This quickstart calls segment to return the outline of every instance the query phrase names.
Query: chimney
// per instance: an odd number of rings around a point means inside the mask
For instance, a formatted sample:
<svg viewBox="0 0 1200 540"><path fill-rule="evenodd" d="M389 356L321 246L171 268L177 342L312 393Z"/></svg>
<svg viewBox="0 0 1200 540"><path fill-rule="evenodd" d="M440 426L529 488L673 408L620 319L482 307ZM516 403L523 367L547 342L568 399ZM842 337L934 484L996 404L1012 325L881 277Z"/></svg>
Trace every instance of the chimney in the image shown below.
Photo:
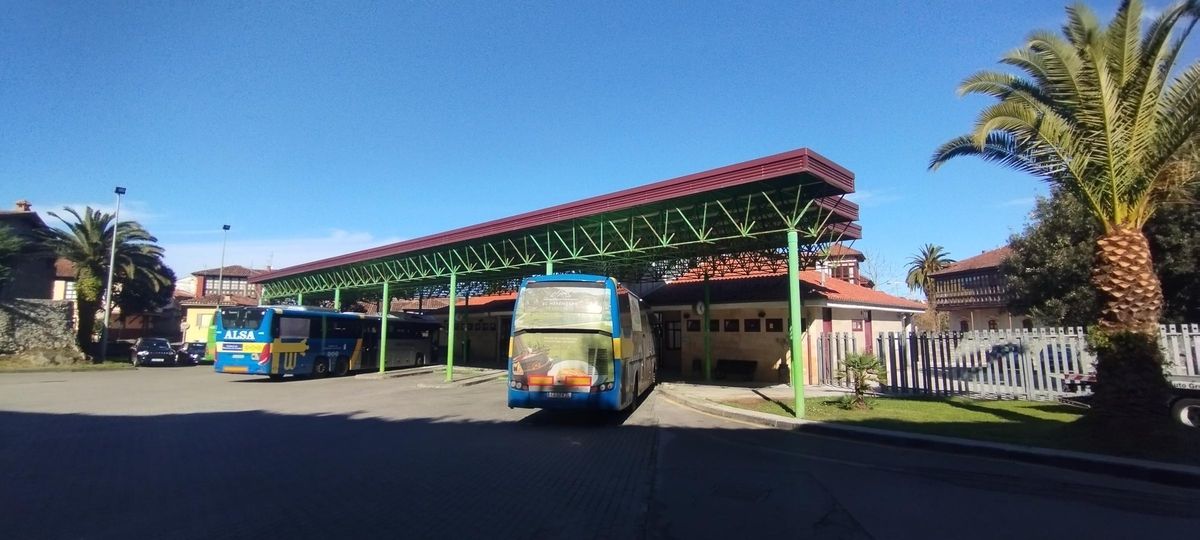
<svg viewBox="0 0 1200 540"><path fill-rule="evenodd" d="M30 212L32 207L31 203L28 200L22 199L15 202L15 210L23 212Z"/></svg>

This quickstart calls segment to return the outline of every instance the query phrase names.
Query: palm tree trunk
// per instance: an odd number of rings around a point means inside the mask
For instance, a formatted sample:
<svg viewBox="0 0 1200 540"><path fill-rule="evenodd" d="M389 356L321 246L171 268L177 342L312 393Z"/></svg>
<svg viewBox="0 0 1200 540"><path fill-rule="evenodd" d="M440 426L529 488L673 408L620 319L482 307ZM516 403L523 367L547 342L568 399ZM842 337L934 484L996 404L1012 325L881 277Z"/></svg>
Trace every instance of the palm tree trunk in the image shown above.
<svg viewBox="0 0 1200 540"><path fill-rule="evenodd" d="M95 351L92 341L92 336L95 326L95 313L99 306L98 302L91 300L86 300L77 296L76 304L77 310L76 333L77 341L80 348L85 354L92 355ZM103 357L98 360L102 361Z"/></svg>
<svg viewBox="0 0 1200 540"><path fill-rule="evenodd" d="M1161 285L1154 268L1147 238L1139 229L1121 228L1101 237L1096 244L1096 263L1093 267L1092 282L1101 296L1102 309L1099 324L1102 329L1108 331L1128 331L1152 335L1156 334L1164 300Z"/></svg>
<svg viewBox="0 0 1200 540"><path fill-rule="evenodd" d="M1144 234L1138 229L1123 228L1104 235L1096 243L1096 262L1093 267L1092 282L1100 294L1101 303L1100 332L1093 336L1092 343L1097 356L1094 411L1108 415L1137 415L1164 417L1162 409L1167 402L1169 387L1164 374L1165 358L1158 344L1158 326L1163 304L1161 284L1154 269L1148 242Z"/></svg>

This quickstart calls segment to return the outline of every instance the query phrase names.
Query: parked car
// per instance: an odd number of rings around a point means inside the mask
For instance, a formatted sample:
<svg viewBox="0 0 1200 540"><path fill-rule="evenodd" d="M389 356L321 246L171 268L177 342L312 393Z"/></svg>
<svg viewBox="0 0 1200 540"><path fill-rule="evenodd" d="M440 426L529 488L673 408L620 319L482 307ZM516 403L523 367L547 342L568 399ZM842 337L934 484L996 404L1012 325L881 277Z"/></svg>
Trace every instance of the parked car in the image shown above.
<svg viewBox="0 0 1200 540"><path fill-rule="evenodd" d="M135 343L131 353L131 362L134 366L151 365L175 365L177 362L177 354L168 341L164 338L140 338Z"/></svg>
<svg viewBox="0 0 1200 540"><path fill-rule="evenodd" d="M178 352L178 360L182 363L186 363L197 364L204 360L206 352L206 343L202 342L193 342L182 345Z"/></svg>

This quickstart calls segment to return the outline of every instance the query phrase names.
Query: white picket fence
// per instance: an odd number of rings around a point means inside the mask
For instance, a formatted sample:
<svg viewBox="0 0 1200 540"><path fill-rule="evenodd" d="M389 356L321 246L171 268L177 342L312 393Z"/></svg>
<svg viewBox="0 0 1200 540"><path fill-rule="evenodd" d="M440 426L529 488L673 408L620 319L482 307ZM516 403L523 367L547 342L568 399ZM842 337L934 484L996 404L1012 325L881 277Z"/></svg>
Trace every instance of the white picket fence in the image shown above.
<svg viewBox="0 0 1200 540"><path fill-rule="evenodd" d="M1086 350L1084 329L1080 328L1039 328L1028 330L1005 330L923 334L879 333L874 336L870 349L887 367L888 380L882 389L889 392L952 395L971 395L976 397L1045 400L1083 393L1081 389L1069 389L1062 378L1064 373L1090 373L1094 371L1095 356ZM1162 325L1160 335L1160 344L1170 364L1170 373L1177 375L1200 376L1200 324ZM867 351L862 335L854 333L825 333L817 336L814 350L822 384L845 386L848 382L839 378L839 366L847 353Z"/></svg>

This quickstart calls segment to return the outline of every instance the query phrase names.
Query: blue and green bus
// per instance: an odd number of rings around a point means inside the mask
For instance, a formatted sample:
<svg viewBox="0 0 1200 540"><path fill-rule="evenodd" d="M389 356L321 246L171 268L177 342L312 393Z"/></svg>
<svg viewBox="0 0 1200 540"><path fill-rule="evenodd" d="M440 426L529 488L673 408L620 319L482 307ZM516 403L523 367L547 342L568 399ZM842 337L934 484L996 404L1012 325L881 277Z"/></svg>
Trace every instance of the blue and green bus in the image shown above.
<svg viewBox="0 0 1200 540"><path fill-rule="evenodd" d="M655 382L657 359L652 330L640 299L618 285L615 279L602 276L574 274L553 274L523 279L514 308L509 354L508 407L532 408L622 410L634 404Z"/></svg>
<svg viewBox="0 0 1200 540"><path fill-rule="evenodd" d="M215 323L216 352L215 371L222 373L264 375L277 380L287 375L308 376L342 375L362 369L378 369L381 316L356 313L341 313L327 309L298 306L260 306L256 307L222 307ZM388 335L385 368L412 366L430 363L439 325L433 318L405 313L389 316L387 328Z"/></svg>

